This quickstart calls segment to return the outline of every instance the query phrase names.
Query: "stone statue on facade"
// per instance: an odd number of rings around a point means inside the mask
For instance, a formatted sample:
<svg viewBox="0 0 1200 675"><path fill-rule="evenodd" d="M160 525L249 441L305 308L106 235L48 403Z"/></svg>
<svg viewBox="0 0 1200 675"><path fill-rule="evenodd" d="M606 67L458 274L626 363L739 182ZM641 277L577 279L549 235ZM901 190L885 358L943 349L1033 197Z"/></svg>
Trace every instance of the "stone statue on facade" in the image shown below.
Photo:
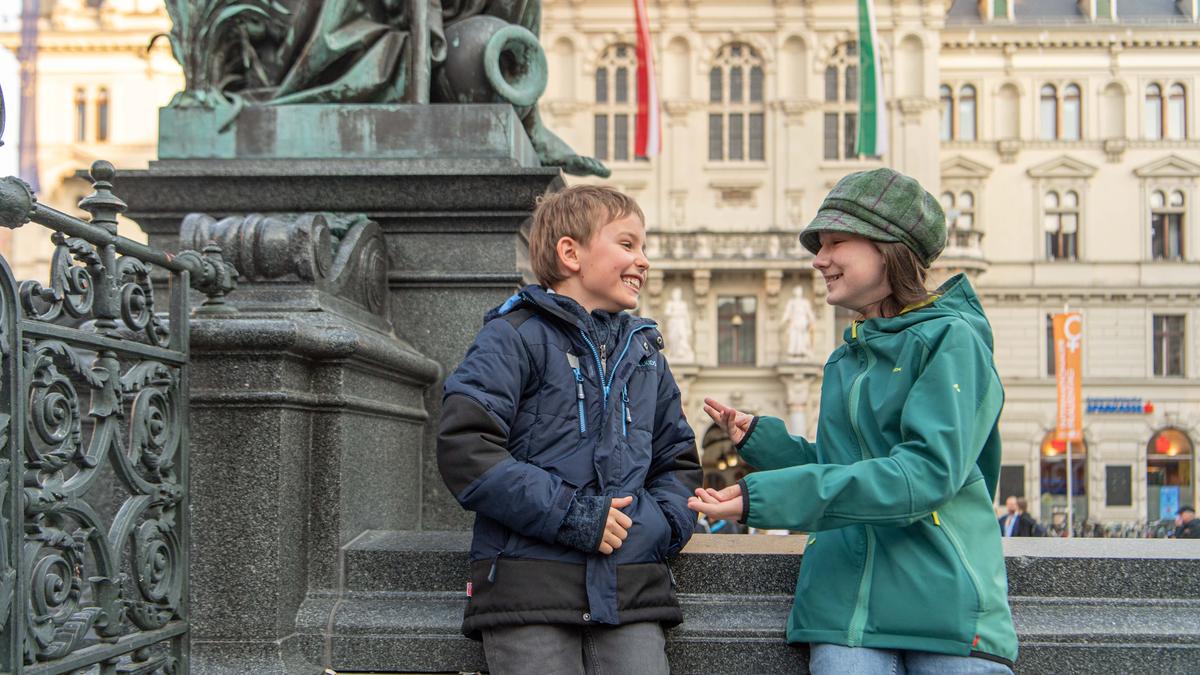
<svg viewBox="0 0 1200 675"><path fill-rule="evenodd" d="M691 363L695 361L695 354L692 344L692 327L689 307L687 302L683 298L681 289L673 288L670 299L665 306L665 319L667 354L668 358L675 363Z"/></svg>
<svg viewBox="0 0 1200 675"><path fill-rule="evenodd" d="M578 154L542 123L537 102L547 83L547 61L538 40L541 20L541 0L166 0L173 26L168 38L185 75L186 89L175 97L171 106L203 106L227 109L222 127L227 127L245 105L413 103L510 103L518 116L541 163L577 175L609 176L609 170L598 160Z"/></svg>
<svg viewBox="0 0 1200 675"><path fill-rule="evenodd" d="M781 320L785 328L786 346L785 354L788 360L800 360L813 358L811 332L813 324L816 318L810 302L805 298L802 286L796 285L793 291L793 295L785 307Z"/></svg>

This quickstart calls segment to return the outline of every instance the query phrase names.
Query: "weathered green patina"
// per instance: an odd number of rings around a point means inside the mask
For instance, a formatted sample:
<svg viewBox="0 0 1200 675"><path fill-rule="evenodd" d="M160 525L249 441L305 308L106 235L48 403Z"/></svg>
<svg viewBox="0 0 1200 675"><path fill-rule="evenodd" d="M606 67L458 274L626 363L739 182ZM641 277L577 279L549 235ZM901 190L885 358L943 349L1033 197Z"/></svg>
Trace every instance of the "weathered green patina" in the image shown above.
<svg viewBox="0 0 1200 675"><path fill-rule="evenodd" d="M541 0L168 0L167 7L174 24L169 36L173 52L184 68L187 87L172 100L172 108L201 108L213 111L211 135L227 132L247 105L280 106L303 104L459 104L506 103L513 107L542 165L560 167L572 174L608 176L610 171L597 160L577 154L541 122L537 102L547 83L547 62L537 38L541 20ZM196 129L180 126L183 121L164 116L161 136L196 136Z"/></svg>

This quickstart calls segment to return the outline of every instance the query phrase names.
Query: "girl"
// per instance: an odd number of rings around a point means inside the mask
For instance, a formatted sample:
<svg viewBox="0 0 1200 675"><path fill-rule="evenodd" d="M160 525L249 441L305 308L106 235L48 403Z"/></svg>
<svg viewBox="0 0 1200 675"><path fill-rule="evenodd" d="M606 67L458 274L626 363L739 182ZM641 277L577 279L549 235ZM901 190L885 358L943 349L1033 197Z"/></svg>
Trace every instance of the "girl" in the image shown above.
<svg viewBox="0 0 1200 675"><path fill-rule="evenodd" d="M707 398L705 410L728 434L744 459L759 470L726 490L697 490L688 506L713 518L736 518L758 528L783 528L810 532L787 629L788 642L811 643L810 668L813 673L1009 673L1017 655L999 530L992 507L1001 458L998 420L1004 396L994 365L990 325L966 277L956 275L932 294L925 289L926 270L946 245L945 217L939 203L914 180L887 168L845 176L832 190L799 240L816 256L812 263L828 285L827 302L859 313L825 368L816 443L789 435L781 419L752 417Z"/></svg>

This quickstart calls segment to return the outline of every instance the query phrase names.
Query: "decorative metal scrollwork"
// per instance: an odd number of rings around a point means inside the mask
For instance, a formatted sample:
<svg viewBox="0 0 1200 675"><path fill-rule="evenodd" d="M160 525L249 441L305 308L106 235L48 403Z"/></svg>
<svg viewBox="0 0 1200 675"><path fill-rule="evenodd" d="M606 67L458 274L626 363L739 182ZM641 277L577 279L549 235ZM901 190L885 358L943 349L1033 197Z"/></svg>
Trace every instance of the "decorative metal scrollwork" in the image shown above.
<svg viewBox="0 0 1200 675"><path fill-rule="evenodd" d="M171 255L116 235L116 221L125 204L112 193L113 166L99 161L91 168L96 191L80 203L93 216L89 223L41 205L27 185L15 177L0 178L0 226L16 228L30 221L52 228L55 248L48 280L16 283L2 258L0 269L0 672L82 672L172 674L181 668L180 654L187 640L184 478L181 470L186 456L186 316L177 312L187 304L185 280L209 297L201 312L236 313L222 298L236 286L237 273L215 245ZM158 305L151 271L170 274L171 302Z"/></svg>

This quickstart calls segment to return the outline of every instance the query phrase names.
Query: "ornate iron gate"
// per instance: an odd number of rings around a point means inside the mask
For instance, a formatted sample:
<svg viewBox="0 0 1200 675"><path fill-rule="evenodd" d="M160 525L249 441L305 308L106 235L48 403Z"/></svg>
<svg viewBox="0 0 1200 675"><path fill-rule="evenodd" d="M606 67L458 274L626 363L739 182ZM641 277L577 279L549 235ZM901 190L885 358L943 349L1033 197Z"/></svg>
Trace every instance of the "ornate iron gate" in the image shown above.
<svg viewBox="0 0 1200 675"><path fill-rule="evenodd" d="M0 179L0 225L14 229L32 221L51 229L55 246L48 283L14 280L7 262L0 258L0 616L0 671L22 673L172 673L188 671L188 287L203 291L209 298L197 312L229 313L221 298L234 287L236 273L216 248L170 255L117 235L117 216L126 205L112 193L113 166L100 160L91 167L95 190L79 204L92 215L89 223L38 203L26 184L14 177ZM167 272L170 307L161 307L151 275L152 266ZM3 98L0 92L0 135L3 130Z"/></svg>

